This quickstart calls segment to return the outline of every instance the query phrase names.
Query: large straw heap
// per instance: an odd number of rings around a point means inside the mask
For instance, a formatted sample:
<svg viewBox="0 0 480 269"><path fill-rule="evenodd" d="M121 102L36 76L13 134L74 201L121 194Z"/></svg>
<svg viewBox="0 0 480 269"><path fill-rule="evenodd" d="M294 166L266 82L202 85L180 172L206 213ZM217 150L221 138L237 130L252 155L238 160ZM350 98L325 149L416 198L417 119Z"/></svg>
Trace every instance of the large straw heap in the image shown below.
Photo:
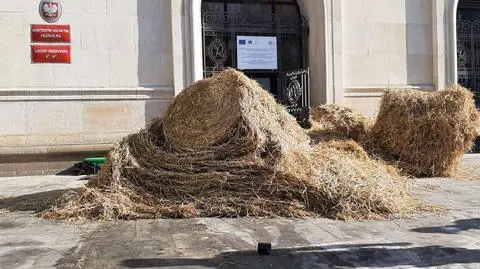
<svg viewBox="0 0 480 269"><path fill-rule="evenodd" d="M256 83L237 71L227 70L215 76L202 80L185 89L172 103L162 119L157 119L145 130L125 137L109 155L109 161L100 174L89 182L87 187L81 191L68 193L52 208L42 213L44 218L65 219L87 218L92 219L121 219L167 217L179 218L205 216L273 216L302 217L319 215L343 219L355 218L360 219L384 217L394 213L402 213L412 211L416 204L407 191L407 182L387 166L364 155L354 154L327 143L312 146L306 133L286 111L265 91Z"/></svg>
<svg viewBox="0 0 480 269"><path fill-rule="evenodd" d="M454 86L447 89L433 92L425 92L409 89L387 90L382 99L379 113L376 121L369 135L367 147L389 160L394 161L407 172L415 176L426 176L430 177L439 176L451 176L457 168L462 155L470 149L476 136L479 122L479 117L476 111L472 92L459 86Z"/></svg>

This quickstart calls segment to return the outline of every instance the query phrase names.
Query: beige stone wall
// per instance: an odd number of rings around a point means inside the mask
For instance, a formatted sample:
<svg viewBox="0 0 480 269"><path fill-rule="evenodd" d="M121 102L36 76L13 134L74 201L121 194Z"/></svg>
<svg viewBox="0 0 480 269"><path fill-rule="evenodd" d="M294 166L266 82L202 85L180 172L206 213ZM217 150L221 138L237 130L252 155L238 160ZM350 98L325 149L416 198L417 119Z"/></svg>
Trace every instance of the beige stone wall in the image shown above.
<svg viewBox="0 0 480 269"><path fill-rule="evenodd" d="M432 88L434 84L434 56L432 15L433 9L432 0L342 0L343 77L344 87L344 103L361 108L366 114L372 114L376 110L371 107L377 103L383 89L387 87L405 87L410 86L426 88Z"/></svg>
<svg viewBox="0 0 480 269"><path fill-rule="evenodd" d="M111 143L126 134L140 129L155 116L161 115L174 95L173 86L171 12L170 1L144 0L63 0L63 17L55 24L70 24L72 34L72 64L30 64L30 24L46 24L38 14L38 0L28 0L14 1L0 0L0 58L2 62L0 66L0 142L1 154L55 151L59 148L80 145L90 149L94 145Z"/></svg>
<svg viewBox="0 0 480 269"><path fill-rule="evenodd" d="M152 101L132 101L90 101L86 102L76 101L36 102L13 102L0 104L0 145L4 147L70 145L106 143L110 143L126 134L142 128L154 117L161 114L166 107L169 101L156 100Z"/></svg>
<svg viewBox="0 0 480 269"><path fill-rule="evenodd" d="M0 60L0 152L55 152L64 148L80 146L87 148L110 143L126 134L142 128L151 118L162 113L175 94L202 75L200 0L87 0L81 1L63 0L63 16L57 24L70 24L72 31L72 65L30 65L30 46L29 25L36 23L44 23L38 14L38 0L0 1ZM384 87L414 87L429 88L455 81L454 0L299 0L302 11L309 19L311 28L310 53L313 79L312 104L316 105L324 102L345 104L358 109L369 116L375 115Z"/></svg>
<svg viewBox="0 0 480 269"><path fill-rule="evenodd" d="M373 93L350 94L343 99L344 105L362 113L366 116L370 118L374 118L378 114L382 93L377 92Z"/></svg>
<svg viewBox="0 0 480 269"><path fill-rule="evenodd" d="M38 0L9 1L0 0L0 49L2 62L0 76L0 88L37 87L124 87L173 85L172 67L172 50L169 1L141 0L85 0L81 1L63 0L63 17L55 24L70 24L72 33L72 65L30 64L30 24L46 24L38 14Z"/></svg>

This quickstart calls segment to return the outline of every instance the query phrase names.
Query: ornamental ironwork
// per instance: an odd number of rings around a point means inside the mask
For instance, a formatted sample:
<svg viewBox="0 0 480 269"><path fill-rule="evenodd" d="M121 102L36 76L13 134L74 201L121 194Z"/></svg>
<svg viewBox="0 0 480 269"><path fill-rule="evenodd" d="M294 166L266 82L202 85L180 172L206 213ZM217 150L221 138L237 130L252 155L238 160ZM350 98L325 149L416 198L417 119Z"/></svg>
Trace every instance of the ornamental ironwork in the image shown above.
<svg viewBox="0 0 480 269"><path fill-rule="evenodd" d="M457 42L457 64L458 66L463 68L466 66L467 62L468 58L469 60L471 56L470 50L465 47L463 42L459 40L459 42Z"/></svg>
<svg viewBox="0 0 480 269"><path fill-rule="evenodd" d="M464 18L460 12L457 21L457 63L458 83L470 89L476 93L476 101L477 107L480 107L480 97L479 99L480 91L480 20L469 20Z"/></svg>
<svg viewBox="0 0 480 269"><path fill-rule="evenodd" d="M229 67L239 68L238 62L248 60L254 61L258 51L254 51L250 56L240 56L237 49L239 36L253 36L274 38L276 42L276 49L277 65L273 69L258 65L240 70L247 76L261 82L262 86L274 96L278 102L284 104L289 112L301 120L308 118L309 98L308 44L308 24L306 20L301 14L300 9L296 0L270 0L266 1L252 0L202 0L202 22L203 68L205 77L209 77ZM262 48L252 48L260 50Z"/></svg>
<svg viewBox="0 0 480 269"><path fill-rule="evenodd" d="M457 32L462 33L476 32L480 32L480 20L473 20L463 19L462 15L461 14L458 16L457 23Z"/></svg>
<svg viewBox="0 0 480 269"><path fill-rule="evenodd" d="M228 14L230 13L216 12L205 12L203 16L203 22L206 24L221 24L219 25L228 24L237 25L246 23L246 16L242 14L238 13L234 15Z"/></svg>
<svg viewBox="0 0 480 269"><path fill-rule="evenodd" d="M462 14L462 10L458 13L457 20L457 65L458 83L463 86L470 89L475 93L476 103L477 108L480 108L480 20L476 19L480 17L480 11L474 16L470 9L466 9L466 13ZM476 145L472 151L475 152L480 152L480 139L477 138Z"/></svg>
<svg viewBox="0 0 480 269"><path fill-rule="evenodd" d="M210 43L208 46L208 55L212 62L213 62L218 65L219 65L225 62L228 57L227 52L227 46L225 42L221 39L217 38L214 38Z"/></svg>
<svg viewBox="0 0 480 269"><path fill-rule="evenodd" d="M276 36L278 41L278 68L267 72L278 73L307 67L308 40L307 42L308 31L307 22L301 14L297 3L293 0L278 0L260 1L240 0L236 1L224 0L203 0L202 5L202 25L204 76L210 76L228 67L237 68L237 58L236 41L237 36ZM276 88L279 84L271 82L272 86ZM267 74L270 78L274 77Z"/></svg>
<svg viewBox="0 0 480 269"><path fill-rule="evenodd" d="M302 95L302 88L298 80L298 76L293 76L295 77L292 77L290 82L285 90L286 92L286 98L290 106L297 108L298 106L298 101Z"/></svg>
<svg viewBox="0 0 480 269"><path fill-rule="evenodd" d="M291 72L286 72L282 74L282 90L281 94L283 102L289 112L295 115L299 114L303 108L310 106L309 85L309 70L310 69L306 68Z"/></svg>
<svg viewBox="0 0 480 269"><path fill-rule="evenodd" d="M225 27L226 24L230 27L266 27L289 28L296 28L301 27L305 25L305 21L304 17L294 17L280 16L276 14L267 14L270 19L266 21L265 17L261 17L253 16L248 14L236 13L235 14L224 12L212 11L208 11L203 14L203 21L204 25L211 27Z"/></svg>

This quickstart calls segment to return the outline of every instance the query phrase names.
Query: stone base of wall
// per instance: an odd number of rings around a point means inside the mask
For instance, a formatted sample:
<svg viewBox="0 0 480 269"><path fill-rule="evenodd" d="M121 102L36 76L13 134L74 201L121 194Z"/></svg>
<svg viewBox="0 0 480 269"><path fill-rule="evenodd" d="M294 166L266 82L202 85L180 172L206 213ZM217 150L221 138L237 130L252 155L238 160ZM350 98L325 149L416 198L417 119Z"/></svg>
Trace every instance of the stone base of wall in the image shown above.
<svg viewBox="0 0 480 269"><path fill-rule="evenodd" d="M11 148L4 148L0 147L0 177L20 176L41 175L50 175L57 174L71 167L85 158L90 157L96 157L105 156L112 148L113 144L97 144L93 145L60 146L43 148L17 148L16 152Z"/></svg>
<svg viewBox="0 0 480 269"><path fill-rule="evenodd" d="M173 86L162 86L123 88L18 88L12 89L0 88L0 176L14 176L55 174L88 157L103 156L111 149L113 144L125 136L143 129L153 118L161 116L173 98Z"/></svg>

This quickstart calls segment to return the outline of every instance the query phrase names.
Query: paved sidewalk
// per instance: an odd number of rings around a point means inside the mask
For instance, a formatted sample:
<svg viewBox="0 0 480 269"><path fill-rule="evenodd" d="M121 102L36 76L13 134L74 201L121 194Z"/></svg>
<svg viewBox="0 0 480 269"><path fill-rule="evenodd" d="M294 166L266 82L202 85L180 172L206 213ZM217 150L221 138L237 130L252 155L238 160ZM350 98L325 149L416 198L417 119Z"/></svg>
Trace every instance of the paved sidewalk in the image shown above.
<svg viewBox="0 0 480 269"><path fill-rule="evenodd" d="M423 213L410 219L399 219L384 221L346 222L321 219L294 220L288 219L229 219L143 220L137 221L70 223L41 220L35 217L34 212L43 209L67 189L81 187L86 182L76 177L47 177L1 178L0 197L5 197L0 202L0 268L296 268L480 268L480 181L463 181L447 179L419 179L415 181L415 196L445 206L449 211L438 215ZM256 251L257 242L272 242L273 251L271 256L257 256ZM477 165L480 161L472 157L467 161Z"/></svg>

